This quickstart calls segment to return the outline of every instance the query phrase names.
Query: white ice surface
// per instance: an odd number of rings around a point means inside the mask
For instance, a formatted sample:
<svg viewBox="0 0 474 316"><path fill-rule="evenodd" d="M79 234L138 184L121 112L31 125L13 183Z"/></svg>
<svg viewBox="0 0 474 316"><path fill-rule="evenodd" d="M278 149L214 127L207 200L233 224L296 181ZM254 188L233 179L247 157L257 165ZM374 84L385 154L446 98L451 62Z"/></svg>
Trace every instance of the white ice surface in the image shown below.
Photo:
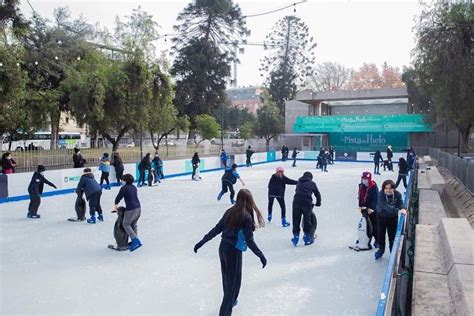
<svg viewBox="0 0 474 316"><path fill-rule="evenodd" d="M144 246L134 252L117 252L107 249L107 245L114 243L113 230L115 215L110 213L118 188L103 192L102 203L105 213L105 222L94 225L65 221L74 215L74 194L43 198L39 213L43 216L40 220L25 219L28 201L0 204L1 314L97 314L122 315L143 314L166 315L217 315L222 296L221 276L218 255L219 236L208 243L195 255L192 250L195 243L216 224L230 204L228 194L218 203L215 197L220 190L221 172L202 173L202 182L191 181L189 176L167 179L157 187L138 189L143 211L137 227ZM322 207L315 209L318 220L317 239L314 245L294 247L291 243L291 226L283 229L280 224L280 208L275 200L273 222L255 232L255 240L268 259L268 266L262 270L259 259L249 250L244 254L243 277L238 306L233 311L233 315L373 315L377 304L388 259L388 250L382 260L374 261L373 251L355 252L348 249L356 237L356 225L360 216L356 211L357 188L361 172L374 169L371 163L337 163L324 173L314 170L315 162L301 161L295 169L288 163L273 163L237 169L266 218L267 208L267 183L276 166L284 164L286 176L296 179L305 171L311 171L322 195ZM286 193L287 217L291 222L291 208L294 186L288 186ZM374 177L379 186L383 180L396 177L396 172ZM243 186L238 182L236 192Z"/></svg>

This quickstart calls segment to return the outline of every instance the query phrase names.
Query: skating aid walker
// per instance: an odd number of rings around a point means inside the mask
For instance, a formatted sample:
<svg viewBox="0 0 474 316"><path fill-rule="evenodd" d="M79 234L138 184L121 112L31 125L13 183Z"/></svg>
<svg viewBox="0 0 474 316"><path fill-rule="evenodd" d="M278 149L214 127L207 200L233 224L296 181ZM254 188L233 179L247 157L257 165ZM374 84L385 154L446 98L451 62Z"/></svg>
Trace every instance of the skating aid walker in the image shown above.
<svg viewBox="0 0 474 316"><path fill-rule="evenodd" d="M372 233L372 227L370 219L368 217L368 210L366 207L360 208L359 206L358 210L361 214L361 217L358 222L357 227L357 239L354 245L349 247L349 248L358 252L363 251L371 250L373 248L370 244Z"/></svg>

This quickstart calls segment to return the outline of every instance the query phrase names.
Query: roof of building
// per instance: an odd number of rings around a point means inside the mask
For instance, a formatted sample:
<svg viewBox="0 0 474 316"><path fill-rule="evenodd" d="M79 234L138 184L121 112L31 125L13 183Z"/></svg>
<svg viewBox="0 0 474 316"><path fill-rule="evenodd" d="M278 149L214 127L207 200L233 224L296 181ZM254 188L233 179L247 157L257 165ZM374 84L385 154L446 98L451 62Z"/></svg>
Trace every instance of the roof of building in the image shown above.
<svg viewBox="0 0 474 316"><path fill-rule="evenodd" d="M302 102L309 103L325 101L359 100L381 99L404 98L408 98L408 93L406 87L400 88L384 88L378 89L356 90L346 90L332 91L314 92L309 90L300 92L297 94L295 99Z"/></svg>

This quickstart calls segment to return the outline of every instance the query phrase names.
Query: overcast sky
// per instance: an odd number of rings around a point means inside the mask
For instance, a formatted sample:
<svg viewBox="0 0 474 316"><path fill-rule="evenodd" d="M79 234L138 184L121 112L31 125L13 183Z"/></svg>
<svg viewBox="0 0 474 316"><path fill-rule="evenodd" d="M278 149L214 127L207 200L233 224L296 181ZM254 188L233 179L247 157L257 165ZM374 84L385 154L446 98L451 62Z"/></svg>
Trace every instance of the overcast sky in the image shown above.
<svg viewBox="0 0 474 316"><path fill-rule="evenodd" d="M296 6L296 15L308 25L311 34L318 45L315 52L317 62L334 61L357 69L364 63L374 63L380 66L385 61L390 65L400 67L410 64L410 53L414 46L414 39L412 31L414 24L414 17L419 11L418 1L388 0L360 1L356 0L348 1L328 1L311 0ZM82 14L91 24L98 23L112 30L116 16L123 17L129 14L140 5L142 9L152 15L161 27L160 34L174 33L172 28L176 23L177 14L191 1L178 0L174 1L153 0L143 1L119 0L55 0L29 0L32 6L40 15L51 18L55 7L68 6L74 18ZM238 56L242 63L238 66L238 86L260 85L263 81L258 71L261 59L265 53L263 47L253 46L245 46L245 53ZM293 7L282 11L258 17L248 18L247 25L251 32L248 42L262 42L275 23L284 16L293 14ZM280 8L298 1L294 0L234 0L241 8L244 15L256 14ZM21 0L21 10L27 17L31 16L32 11L26 0ZM162 38L156 44L158 51L169 49L169 43Z"/></svg>

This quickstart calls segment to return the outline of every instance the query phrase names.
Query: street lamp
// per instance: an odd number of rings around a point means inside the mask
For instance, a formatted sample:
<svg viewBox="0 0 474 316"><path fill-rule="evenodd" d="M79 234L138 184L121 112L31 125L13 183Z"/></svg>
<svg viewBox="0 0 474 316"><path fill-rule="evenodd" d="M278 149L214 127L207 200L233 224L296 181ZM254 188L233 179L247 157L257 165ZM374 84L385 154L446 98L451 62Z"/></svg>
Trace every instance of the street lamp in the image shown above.
<svg viewBox="0 0 474 316"><path fill-rule="evenodd" d="M223 135L224 131L224 102L221 102L221 135L221 150L225 149L224 148L224 143L223 145L224 139ZM220 100L220 96L218 96L218 100Z"/></svg>

